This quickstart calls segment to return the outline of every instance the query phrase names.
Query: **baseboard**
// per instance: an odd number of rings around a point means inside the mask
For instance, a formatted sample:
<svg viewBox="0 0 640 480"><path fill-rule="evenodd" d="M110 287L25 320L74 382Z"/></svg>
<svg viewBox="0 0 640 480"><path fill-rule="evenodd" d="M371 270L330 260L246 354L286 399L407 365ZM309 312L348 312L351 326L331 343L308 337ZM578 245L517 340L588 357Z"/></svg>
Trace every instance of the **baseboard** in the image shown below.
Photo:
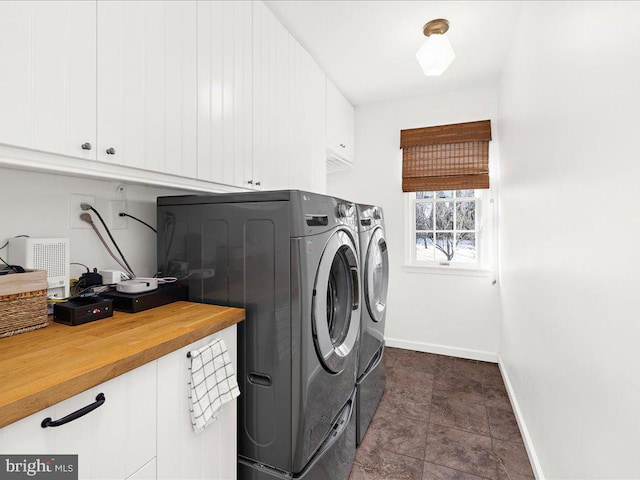
<svg viewBox="0 0 640 480"><path fill-rule="evenodd" d="M498 355L495 353L484 351L460 348L422 342L409 341L390 338L385 338L386 346L412 350L431 353L489 362L498 363Z"/></svg>
<svg viewBox="0 0 640 480"><path fill-rule="evenodd" d="M511 383L505 366L499 354L498 355L498 363L513 410L519 427L530 462L532 466L533 472L537 480L544 480L545 477L525 422Z"/></svg>

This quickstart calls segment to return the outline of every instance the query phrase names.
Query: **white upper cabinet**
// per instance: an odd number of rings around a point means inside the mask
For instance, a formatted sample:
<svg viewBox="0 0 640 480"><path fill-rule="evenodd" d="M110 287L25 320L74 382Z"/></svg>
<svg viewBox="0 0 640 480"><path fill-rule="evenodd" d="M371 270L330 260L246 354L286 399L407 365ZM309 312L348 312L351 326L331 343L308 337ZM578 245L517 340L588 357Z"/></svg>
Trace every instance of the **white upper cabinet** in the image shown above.
<svg viewBox="0 0 640 480"><path fill-rule="evenodd" d="M289 51L290 35L262 2L255 2L253 13L253 119L254 175L259 187L268 190L290 188L288 158L290 153L289 142L290 117L289 112L289 101L293 96L290 90Z"/></svg>
<svg viewBox="0 0 640 480"><path fill-rule="evenodd" d="M0 143L88 159L95 159L96 155L96 5L95 1L1 1L0 6Z"/></svg>
<svg viewBox="0 0 640 480"><path fill-rule="evenodd" d="M198 178L251 189L279 189L294 188L324 191L324 170L325 76L314 61L261 1L198 2Z"/></svg>
<svg viewBox="0 0 640 480"><path fill-rule="evenodd" d="M292 38L290 42L292 63L291 74L292 83L291 88L294 95L290 103L291 124L290 135L290 142L292 150L289 157L289 181L296 188L324 193L324 181L326 176L325 165L325 142L324 138L325 122L325 76L310 55Z"/></svg>
<svg viewBox="0 0 640 480"><path fill-rule="evenodd" d="M326 128L327 150L328 157L336 157L348 164L352 164L354 157L354 108L329 79L327 79L326 86Z"/></svg>
<svg viewBox="0 0 640 480"><path fill-rule="evenodd" d="M324 191L324 170L325 76L312 58L296 40L290 35L262 2L255 2L254 7L253 36L253 124L254 170L262 188L267 189L293 188L307 190Z"/></svg>
<svg viewBox="0 0 640 480"><path fill-rule="evenodd" d="M218 1L214 2L197 2L197 64L198 106L197 175L198 179L249 188L253 187L257 178L253 170L252 135L252 1Z"/></svg>
<svg viewBox="0 0 640 480"><path fill-rule="evenodd" d="M186 177L196 177L196 140L197 14L195 1L99 1L97 16L97 57L98 61L97 102L98 133L97 160Z"/></svg>
<svg viewBox="0 0 640 480"><path fill-rule="evenodd" d="M353 156L353 108L331 84L316 63L261 1L129 0L0 1L0 164L64 173L81 174L205 190L233 190L237 187L262 190L291 188L325 192L327 148L350 162Z"/></svg>

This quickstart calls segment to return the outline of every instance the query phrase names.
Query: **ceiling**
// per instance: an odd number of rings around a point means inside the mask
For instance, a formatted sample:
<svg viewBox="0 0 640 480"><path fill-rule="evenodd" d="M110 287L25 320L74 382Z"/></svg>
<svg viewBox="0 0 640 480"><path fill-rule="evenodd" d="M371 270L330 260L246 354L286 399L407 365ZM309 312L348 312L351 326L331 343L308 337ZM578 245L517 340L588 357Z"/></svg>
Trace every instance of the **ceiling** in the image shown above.
<svg viewBox="0 0 640 480"><path fill-rule="evenodd" d="M293 35L316 60L327 75L352 104L356 105L454 90L496 82L502 65L510 46L521 3L502 1L433 1L333 0L266 0L267 5ZM424 77L414 55L425 40L421 29L426 22L436 18L447 18L450 23L449 37L457 56L446 72L441 77Z"/></svg>

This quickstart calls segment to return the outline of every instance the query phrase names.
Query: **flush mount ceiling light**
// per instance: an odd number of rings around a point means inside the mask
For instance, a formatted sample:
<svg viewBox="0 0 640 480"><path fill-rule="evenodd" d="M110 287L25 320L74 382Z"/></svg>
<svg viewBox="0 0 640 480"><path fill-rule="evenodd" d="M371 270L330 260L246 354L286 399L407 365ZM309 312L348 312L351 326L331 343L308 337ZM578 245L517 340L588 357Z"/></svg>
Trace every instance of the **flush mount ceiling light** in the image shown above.
<svg viewBox="0 0 640 480"><path fill-rule="evenodd" d="M447 69L455 57L455 54L446 34L449 28L449 22L445 19L434 19L423 26L423 33L427 38L422 46L416 54L417 59L423 71L426 76L439 76Z"/></svg>

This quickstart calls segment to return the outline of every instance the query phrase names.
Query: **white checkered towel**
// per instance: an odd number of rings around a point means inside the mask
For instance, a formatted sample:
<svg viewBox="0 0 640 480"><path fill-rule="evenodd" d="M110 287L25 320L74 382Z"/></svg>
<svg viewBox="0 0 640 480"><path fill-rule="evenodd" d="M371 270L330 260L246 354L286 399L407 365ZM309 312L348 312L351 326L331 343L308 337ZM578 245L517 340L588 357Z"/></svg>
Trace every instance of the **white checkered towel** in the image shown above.
<svg viewBox="0 0 640 480"><path fill-rule="evenodd" d="M211 343L197 350L191 351L189 388L190 408L193 427L195 432L200 432L210 423L217 418L218 412L222 405L238 397L240 393L232 363L224 341L220 339L214 339Z"/></svg>

